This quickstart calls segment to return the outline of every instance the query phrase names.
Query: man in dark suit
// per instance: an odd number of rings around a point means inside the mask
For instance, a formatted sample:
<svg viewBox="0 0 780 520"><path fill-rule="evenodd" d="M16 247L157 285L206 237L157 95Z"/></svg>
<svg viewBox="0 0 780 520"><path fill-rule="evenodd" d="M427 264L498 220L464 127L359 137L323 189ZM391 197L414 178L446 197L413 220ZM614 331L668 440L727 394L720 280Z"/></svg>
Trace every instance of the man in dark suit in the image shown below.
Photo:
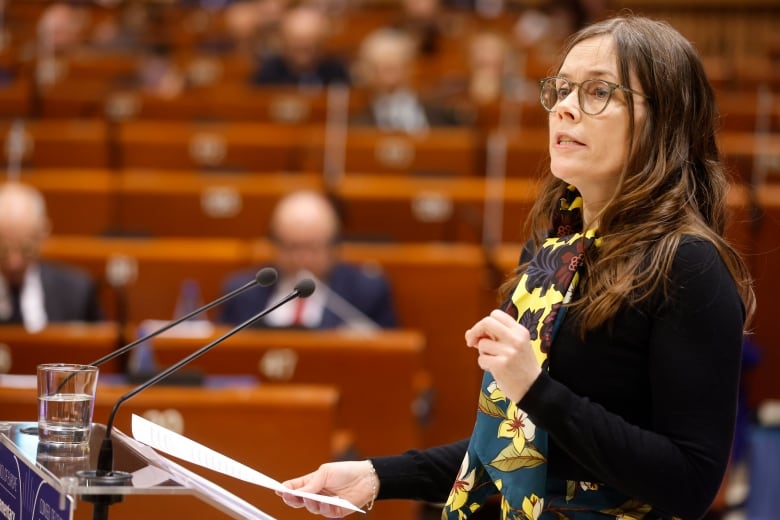
<svg viewBox="0 0 780 520"><path fill-rule="evenodd" d="M73 268L42 261L39 258L42 244L49 232L50 226L43 197L36 189L20 183L10 182L0 186L0 324L20 324L32 332L42 329L50 322L85 321L98 321L101 317L94 283L85 273Z"/></svg>
<svg viewBox="0 0 780 520"><path fill-rule="evenodd" d="M319 9L309 6L300 6L291 9L285 13L280 25L280 50L263 57L259 67L252 77L252 83L256 85L286 85L307 88L319 88L332 84L349 84L349 73L345 62L334 56L324 54L323 46L327 28L327 21L324 14Z"/></svg>
<svg viewBox="0 0 780 520"><path fill-rule="evenodd" d="M273 287L256 287L226 302L222 307L221 322L235 324L243 322L290 292L301 277L307 276L315 278L316 289L312 296L282 306L263 320L260 326L319 329L348 328L390 328L398 326L390 285L384 275L377 269L346 263L339 259L339 219L335 208L325 196L317 192L302 191L291 193L279 201L272 214L270 235L275 251L274 267L278 269L280 278ZM225 292L236 289L254 277L256 271L247 271L230 276L224 287Z"/></svg>

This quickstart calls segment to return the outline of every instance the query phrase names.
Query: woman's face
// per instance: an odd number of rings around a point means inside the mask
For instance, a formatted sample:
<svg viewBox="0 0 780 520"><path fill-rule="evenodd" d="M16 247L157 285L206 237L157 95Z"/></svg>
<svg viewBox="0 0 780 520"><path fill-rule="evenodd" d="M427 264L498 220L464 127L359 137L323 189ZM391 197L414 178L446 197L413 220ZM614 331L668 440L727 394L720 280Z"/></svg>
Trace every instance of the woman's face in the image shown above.
<svg viewBox="0 0 780 520"><path fill-rule="evenodd" d="M620 89L615 89L605 109L598 115L585 114L580 108L578 99L579 87L573 87L569 95L556 104L549 117L551 169L554 176L576 187L581 194L586 205L586 212L593 216L613 194L621 172L628 158L629 144L629 118L627 93ZM572 47L557 75L577 83L590 79L600 79L613 83L620 83L617 57L613 37L606 35L585 40ZM635 131L637 135L646 117L644 98L634 95L634 106ZM632 70L630 89L642 91Z"/></svg>

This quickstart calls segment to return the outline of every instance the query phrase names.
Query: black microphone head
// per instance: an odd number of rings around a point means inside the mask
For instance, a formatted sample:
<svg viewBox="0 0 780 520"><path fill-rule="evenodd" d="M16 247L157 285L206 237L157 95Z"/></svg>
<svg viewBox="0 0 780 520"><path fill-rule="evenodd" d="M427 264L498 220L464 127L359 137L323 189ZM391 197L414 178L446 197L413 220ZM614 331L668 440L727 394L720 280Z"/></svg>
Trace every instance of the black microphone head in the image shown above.
<svg viewBox="0 0 780 520"><path fill-rule="evenodd" d="M295 290L300 298L304 298L308 297L314 292L316 287L314 281L310 278L304 278L299 281L295 286Z"/></svg>
<svg viewBox="0 0 780 520"><path fill-rule="evenodd" d="M278 274L275 268L270 267L266 267L258 271L255 277L257 283L261 286L265 287L269 286L273 284L278 280Z"/></svg>

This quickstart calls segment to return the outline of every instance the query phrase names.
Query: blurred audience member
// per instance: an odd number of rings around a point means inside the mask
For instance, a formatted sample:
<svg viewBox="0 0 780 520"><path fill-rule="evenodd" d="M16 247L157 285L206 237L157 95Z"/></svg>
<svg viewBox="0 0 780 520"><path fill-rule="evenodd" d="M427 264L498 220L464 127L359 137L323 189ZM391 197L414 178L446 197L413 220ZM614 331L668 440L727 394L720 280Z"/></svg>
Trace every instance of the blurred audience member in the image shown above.
<svg viewBox="0 0 780 520"><path fill-rule="evenodd" d="M155 15L160 9L153 4L137 0L132 0L120 3L112 8L107 17L97 21L90 35L90 44L94 49L102 51L133 51L139 49L143 44L149 30L155 26Z"/></svg>
<svg viewBox="0 0 780 520"><path fill-rule="evenodd" d="M223 21L226 34L229 40L229 50L240 55L253 56L258 52L258 39L262 20L261 16L260 3L256 1L243 1L231 4L226 7L223 13Z"/></svg>
<svg viewBox="0 0 780 520"><path fill-rule="evenodd" d="M186 85L185 78L174 62L170 54L169 46L165 44L151 44L146 48L140 61L138 71L138 86L142 92L150 95L168 99L178 96L184 89Z"/></svg>
<svg viewBox="0 0 780 520"><path fill-rule="evenodd" d="M606 0L548 0L537 8L527 9L519 17L514 28L514 36L519 47L528 52L554 54L567 37L585 26L603 18L606 13Z"/></svg>
<svg viewBox="0 0 780 520"><path fill-rule="evenodd" d="M449 126L461 124L460 115L450 107L429 101L423 101L412 85L412 76L415 64L416 54L413 41L405 34L397 30L384 28L369 34L361 44L355 72L356 80L369 91L370 104L367 110L354 116L352 123L356 125L371 125L389 131L422 132L433 126Z"/></svg>
<svg viewBox="0 0 780 520"><path fill-rule="evenodd" d="M87 26L87 16L85 10L65 2L55 2L47 6L42 12L37 25L38 57L53 57L70 54L84 45Z"/></svg>
<svg viewBox="0 0 780 520"><path fill-rule="evenodd" d="M221 322L238 325L292 291L296 283L303 277L314 277L317 288L311 297L298 299L268 315L259 325L264 326L318 329L347 328L375 329L397 327L397 322L392 294L387 279L377 270L346 263L340 257L340 222L336 209L328 198L318 192L298 191L281 198L273 212L270 227L270 238L274 248L273 266L279 271L279 280L274 286L253 288L225 303L222 308ZM230 276L224 287L224 293L234 290L254 278L256 271L247 271Z"/></svg>
<svg viewBox="0 0 780 520"><path fill-rule="evenodd" d="M346 64L341 60L324 52L324 46L327 33L327 17L317 8L303 5L289 9L284 15L281 21L279 35L279 51L263 56L259 67L252 79L255 85L294 85L305 88L310 87L316 88L335 83L349 84L349 74Z"/></svg>
<svg viewBox="0 0 780 520"><path fill-rule="evenodd" d="M511 86L513 75L509 44L503 36L494 32L480 32L469 41L468 56L469 75L468 84L468 99L478 105L490 103L499 100Z"/></svg>
<svg viewBox="0 0 780 520"><path fill-rule="evenodd" d="M77 321L98 321L101 317L94 283L86 274L76 269L40 260L41 247L50 230L50 225L43 196L32 187L17 182L8 182L0 186L0 324L22 324L30 332L39 331L51 322Z"/></svg>

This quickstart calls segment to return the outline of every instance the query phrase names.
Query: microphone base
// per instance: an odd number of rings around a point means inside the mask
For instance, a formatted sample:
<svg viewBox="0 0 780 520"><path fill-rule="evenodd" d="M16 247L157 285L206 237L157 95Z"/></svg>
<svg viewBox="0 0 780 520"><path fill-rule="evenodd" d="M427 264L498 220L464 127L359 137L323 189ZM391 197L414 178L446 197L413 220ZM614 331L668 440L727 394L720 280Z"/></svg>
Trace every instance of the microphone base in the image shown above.
<svg viewBox="0 0 780 520"><path fill-rule="evenodd" d="M84 470L76 472L80 485L89 487L124 486L132 485L132 474L124 471L115 471L107 472L95 470ZM83 501L93 503L93 520L108 520L108 506L123 501L123 495L109 494L86 494L81 497Z"/></svg>

